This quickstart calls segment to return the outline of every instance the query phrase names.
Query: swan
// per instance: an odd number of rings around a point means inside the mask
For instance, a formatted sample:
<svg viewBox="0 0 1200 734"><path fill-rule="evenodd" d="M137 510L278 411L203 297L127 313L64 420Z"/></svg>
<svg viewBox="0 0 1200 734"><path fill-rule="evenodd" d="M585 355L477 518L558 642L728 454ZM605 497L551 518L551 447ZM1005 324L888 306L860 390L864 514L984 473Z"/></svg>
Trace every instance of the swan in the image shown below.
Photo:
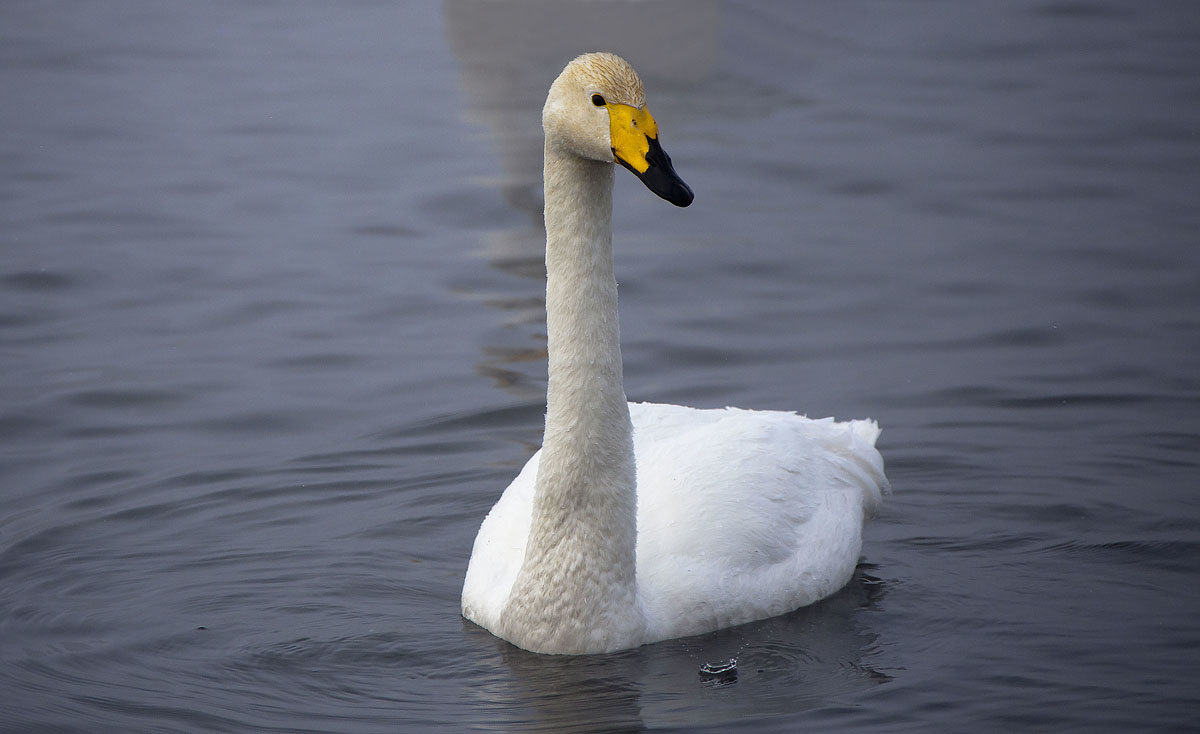
<svg viewBox="0 0 1200 734"><path fill-rule="evenodd" d="M694 199L660 145L657 124L646 106L642 82L627 61L610 53L589 53L572 60L552 84L543 111L547 291L548 381L544 441L483 520L473 547L462 591L462 616L521 649L550 654L604 653L711 631L789 612L835 593L852 577L861 549L863 524L890 491L875 443L880 431L875 421L812 420L792 412L694 408L664 404L628 403L624 392L611 235L614 162L628 169L656 194L680 208Z"/></svg>

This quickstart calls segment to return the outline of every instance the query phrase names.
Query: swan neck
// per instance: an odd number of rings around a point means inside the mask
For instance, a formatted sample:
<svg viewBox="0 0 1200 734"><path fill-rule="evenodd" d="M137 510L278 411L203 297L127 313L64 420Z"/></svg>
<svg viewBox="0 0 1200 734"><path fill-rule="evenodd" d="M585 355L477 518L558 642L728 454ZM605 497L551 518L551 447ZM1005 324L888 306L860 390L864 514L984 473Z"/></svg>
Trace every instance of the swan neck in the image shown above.
<svg viewBox="0 0 1200 734"><path fill-rule="evenodd" d="M600 652L640 644L645 624L636 593L636 492L631 423L623 387L617 303L611 240L613 165L581 158L547 143L545 158L545 194L548 364L547 415L525 557L501 621L510 640L529 650L565 653Z"/></svg>
<svg viewBox="0 0 1200 734"><path fill-rule="evenodd" d="M545 161L548 371L547 419L542 455L573 461L578 466L590 466L596 479L579 476L551 485L548 471L545 482L539 480L538 491L563 493L592 492L633 496L632 451L632 430L624 391L617 294L612 248L612 211L613 165L584 159L548 145Z"/></svg>

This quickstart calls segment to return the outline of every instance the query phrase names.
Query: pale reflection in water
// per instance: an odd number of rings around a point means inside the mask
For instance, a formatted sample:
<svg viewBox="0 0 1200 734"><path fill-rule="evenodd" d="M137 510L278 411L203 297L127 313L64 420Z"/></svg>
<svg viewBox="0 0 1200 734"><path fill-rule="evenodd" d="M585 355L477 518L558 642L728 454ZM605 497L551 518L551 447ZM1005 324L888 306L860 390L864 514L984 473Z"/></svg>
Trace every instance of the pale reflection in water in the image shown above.
<svg viewBox="0 0 1200 734"><path fill-rule="evenodd" d="M523 226L495 229L482 238L481 250L496 269L528 281L514 292L484 297L484 302L506 313L505 324L518 327L521 335L515 342L487 345L475 371L502 389L532 400L544 389L541 380L522 369L530 361L544 361L544 227L542 219L542 153L541 108L551 81L568 60L585 51L608 50L625 55L643 69L651 94L651 109L661 117L682 116L686 107L669 94L670 90L697 84L708 77L718 52L720 5L715 2L653 1L634 4L610 1L588 2L446 0L443 7L449 45L459 64L459 79L467 118L491 140L501 165L499 180L492 182L512 209L525 214Z"/></svg>
<svg viewBox="0 0 1200 734"><path fill-rule="evenodd" d="M530 213L540 228L542 155L541 110L550 83L567 62L582 52L608 50L627 57L642 72L648 87L651 109L661 116L666 109L671 117L677 110L666 93L669 88L695 84L709 77L718 51L719 4L711 1L662 0L634 3L621 1L557 2L550 0L445 0L443 7L449 45L459 64L459 77L468 120L480 126L494 141L502 169L500 187L512 206ZM497 242L489 252L500 259L511 254L503 245L516 245L516 254L527 256L534 250L540 251L544 241L536 239L510 243Z"/></svg>

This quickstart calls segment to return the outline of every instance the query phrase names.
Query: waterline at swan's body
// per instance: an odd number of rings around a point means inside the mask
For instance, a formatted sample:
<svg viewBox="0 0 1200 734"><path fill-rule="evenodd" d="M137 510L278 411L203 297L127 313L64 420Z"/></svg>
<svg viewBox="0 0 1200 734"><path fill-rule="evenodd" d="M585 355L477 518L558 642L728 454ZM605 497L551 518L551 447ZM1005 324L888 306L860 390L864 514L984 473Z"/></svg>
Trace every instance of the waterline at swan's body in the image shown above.
<svg viewBox="0 0 1200 734"><path fill-rule="evenodd" d="M703 410L671 405L632 403L638 493L636 570L637 602L644 619L644 633L636 640L609 639L585 617L564 622L580 639L591 639L597 651L612 650L709 631L785 613L830 595L850 580L860 555L862 520L878 507L886 487L881 457L872 446L880 429L871 421L812 420L790 413L721 409ZM484 520L477 538L463 591L463 615L490 630L502 629L505 603L524 558L540 452L533 456Z"/></svg>

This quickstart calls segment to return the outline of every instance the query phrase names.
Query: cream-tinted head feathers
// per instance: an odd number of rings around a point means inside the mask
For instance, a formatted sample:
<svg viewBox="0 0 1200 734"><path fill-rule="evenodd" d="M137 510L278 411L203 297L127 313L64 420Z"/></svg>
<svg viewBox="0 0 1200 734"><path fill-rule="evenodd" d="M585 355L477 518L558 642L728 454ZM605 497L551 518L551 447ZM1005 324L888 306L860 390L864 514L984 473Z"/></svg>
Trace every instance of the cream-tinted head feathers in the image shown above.
<svg viewBox="0 0 1200 734"><path fill-rule="evenodd" d="M582 157L611 163L614 159L611 151L610 122L605 103L623 104L638 108L645 107L645 98L642 82L631 66L623 59L611 53L587 53L579 56L568 64L552 85L543 112L543 125L548 144L559 145ZM598 105L593 102L593 95L599 95L605 101Z"/></svg>
<svg viewBox="0 0 1200 734"><path fill-rule="evenodd" d="M688 206L693 200L692 192L674 171L670 158L659 144L657 123L647 108L642 82L632 67L622 58L610 53L587 53L576 58L568 64L551 86L543 112L543 125L548 156L552 149L587 159L608 163L618 163L627 168L657 195L678 206Z"/></svg>
<svg viewBox="0 0 1200 734"><path fill-rule="evenodd" d="M645 106L645 96L642 82L633 68L622 58L614 54L603 52L598 52L580 55L569 64L563 72L577 75L585 86L596 89L610 103L623 104L638 108Z"/></svg>

